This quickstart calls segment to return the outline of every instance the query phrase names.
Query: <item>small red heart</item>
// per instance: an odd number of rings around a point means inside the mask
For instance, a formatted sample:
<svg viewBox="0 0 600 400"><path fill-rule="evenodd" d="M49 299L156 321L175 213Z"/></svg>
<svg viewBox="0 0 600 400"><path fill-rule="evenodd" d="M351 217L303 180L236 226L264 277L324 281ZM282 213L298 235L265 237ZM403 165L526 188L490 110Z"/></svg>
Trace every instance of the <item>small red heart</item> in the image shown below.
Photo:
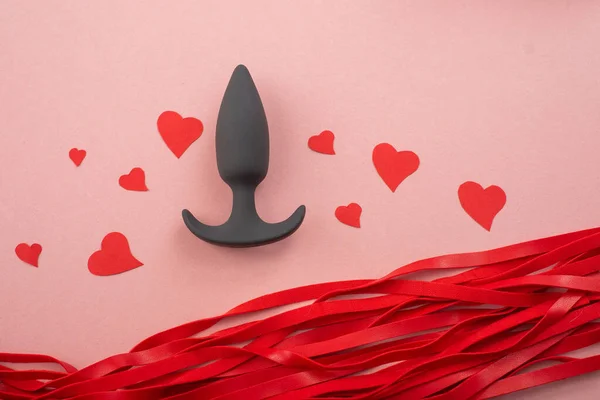
<svg viewBox="0 0 600 400"><path fill-rule="evenodd" d="M346 206L340 206L336 208L335 215L338 220L344 224L348 225L353 227L360 228L360 219L362 211L361 206L356 203L351 203Z"/></svg>
<svg viewBox="0 0 600 400"><path fill-rule="evenodd" d="M502 209L506 203L506 195L503 189L497 186L492 185L484 189L477 183L469 181L464 183L459 187L458 194L461 205L468 215L486 230L490 231L495 217Z"/></svg>
<svg viewBox="0 0 600 400"><path fill-rule="evenodd" d="M131 170L129 174L123 175L119 178L119 185L127 190L134 191L148 191L145 181L145 174L142 168L136 167Z"/></svg>
<svg viewBox="0 0 600 400"><path fill-rule="evenodd" d="M324 154L335 155L334 146L334 133L328 130L326 130L317 135L311 136L308 141L308 147L312 150L316 152Z"/></svg>
<svg viewBox="0 0 600 400"><path fill-rule="evenodd" d="M377 172L393 193L403 181L417 170L420 164L419 158L413 151L396 151L394 147L387 143L380 143L374 149L372 155L372 159Z"/></svg>
<svg viewBox="0 0 600 400"><path fill-rule="evenodd" d="M38 262L40 254L41 254L42 248L40 244L34 243L31 246L25 243L21 243L16 246L15 251L16 254L19 259L35 267L38 267Z"/></svg>
<svg viewBox="0 0 600 400"><path fill-rule="evenodd" d="M94 252L88 259L88 268L91 273L98 276L107 276L122 273L144 265L132 255L127 238L121 232L111 232L105 236L101 243L101 247L99 251Z"/></svg>
<svg viewBox="0 0 600 400"><path fill-rule="evenodd" d="M85 150L80 150L76 148L72 148L69 152L69 157L76 166L80 166L86 155L87 154Z"/></svg>
<svg viewBox="0 0 600 400"><path fill-rule="evenodd" d="M172 111L164 111L159 117L157 123L158 131L170 150L174 153L177 158L180 158L193 142L197 140L201 135L203 131L203 125L201 121L195 118L191 117L184 118L176 112Z"/></svg>

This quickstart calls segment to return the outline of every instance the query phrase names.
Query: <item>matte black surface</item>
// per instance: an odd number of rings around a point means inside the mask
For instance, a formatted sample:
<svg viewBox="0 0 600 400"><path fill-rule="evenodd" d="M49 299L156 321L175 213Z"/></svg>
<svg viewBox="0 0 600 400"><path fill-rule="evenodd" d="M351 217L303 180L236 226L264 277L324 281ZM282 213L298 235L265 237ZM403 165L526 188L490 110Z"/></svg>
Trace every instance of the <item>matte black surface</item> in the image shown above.
<svg viewBox="0 0 600 400"><path fill-rule="evenodd" d="M294 233L304 220L306 206L301 206L285 221L273 224L266 223L258 216L255 205L255 189L264 179L268 171L269 157L269 136L267 120L259 94L247 68L240 64L234 71L225 92L219 112L216 130L217 163L220 176L229 185L233 192L233 205L231 214L227 222L219 226L206 225L199 221L186 209L182 211L183 220L190 231L199 238L213 244L235 247L246 247L262 245L278 241Z"/></svg>

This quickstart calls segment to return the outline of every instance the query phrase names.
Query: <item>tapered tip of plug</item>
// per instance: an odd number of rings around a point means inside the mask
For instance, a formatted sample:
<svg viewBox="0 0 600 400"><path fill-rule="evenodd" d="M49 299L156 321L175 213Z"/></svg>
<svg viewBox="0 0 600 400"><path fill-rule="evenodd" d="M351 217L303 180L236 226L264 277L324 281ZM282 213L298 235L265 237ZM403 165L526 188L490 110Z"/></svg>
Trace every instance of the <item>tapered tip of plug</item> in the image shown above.
<svg viewBox="0 0 600 400"><path fill-rule="evenodd" d="M238 64L235 68L233 72L233 74L240 73L245 73L249 74L249 72L248 68L244 65L242 64Z"/></svg>

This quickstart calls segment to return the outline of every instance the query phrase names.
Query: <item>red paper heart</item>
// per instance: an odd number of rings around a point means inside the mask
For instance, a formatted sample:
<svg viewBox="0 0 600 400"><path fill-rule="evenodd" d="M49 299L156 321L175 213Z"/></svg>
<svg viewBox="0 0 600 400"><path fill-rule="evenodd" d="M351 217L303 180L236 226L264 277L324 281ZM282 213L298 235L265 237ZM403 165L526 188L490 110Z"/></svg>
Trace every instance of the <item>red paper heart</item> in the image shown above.
<svg viewBox="0 0 600 400"><path fill-rule="evenodd" d="M353 227L360 228L360 218L362 211L361 206L356 203L351 203L346 206L340 206L336 208L335 215L338 220L344 224L348 225Z"/></svg>
<svg viewBox="0 0 600 400"><path fill-rule="evenodd" d="M387 143L380 143L374 149L372 155L372 159L377 172L393 193L401 183L418 169L420 162L419 158L413 151L401 151L397 152L393 146Z"/></svg>
<svg viewBox="0 0 600 400"><path fill-rule="evenodd" d="M25 243L21 243L16 246L15 251L16 254L19 259L35 267L38 267L38 262L40 254L41 254L42 248L40 244L34 243L31 246Z"/></svg>
<svg viewBox="0 0 600 400"><path fill-rule="evenodd" d="M490 186L485 189L477 183L468 181L462 184L458 190L458 194L461 205L468 215L486 230L490 231L495 217L502 209L506 203L506 195L502 188L494 185Z"/></svg>
<svg viewBox="0 0 600 400"><path fill-rule="evenodd" d="M136 167L131 170L129 174L123 175L119 178L119 185L127 190L134 191L148 191L145 181L145 174L142 168Z"/></svg>
<svg viewBox="0 0 600 400"><path fill-rule="evenodd" d="M334 133L328 130L326 130L317 135L315 135L309 138L308 143L308 147L312 150L319 153L325 154L334 155L335 153L333 145L334 143Z"/></svg>
<svg viewBox="0 0 600 400"><path fill-rule="evenodd" d="M201 135L203 131L203 125L201 121L195 118L191 117L184 118L176 112L172 111L164 111L159 117L157 123L158 131L170 150L174 153L177 158L180 158L193 142L197 140Z"/></svg>
<svg viewBox="0 0 600 400"><path fill-rule="evenodd" d="M72 148L69 152L69 157L76 166L80 166L86 155L87 154L85 150L80 150L76 148Z"/></svg>
<svg viewBox="0 0 600 400"><path fill-rule="evenodd" d="M101 243L101 247L99 251L94 252L88 259L88 268L91 273L98 276L107 276L122 273L144 265L132 255L127 238L121 232L111 232L105 236Z"/></svg>

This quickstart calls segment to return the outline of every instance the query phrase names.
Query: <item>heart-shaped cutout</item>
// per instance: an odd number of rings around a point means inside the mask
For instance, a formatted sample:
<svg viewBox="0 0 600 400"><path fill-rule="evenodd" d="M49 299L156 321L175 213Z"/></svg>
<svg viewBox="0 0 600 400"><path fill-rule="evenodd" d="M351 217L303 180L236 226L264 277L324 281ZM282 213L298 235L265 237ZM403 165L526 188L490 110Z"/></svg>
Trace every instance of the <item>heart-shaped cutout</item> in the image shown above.
<svg viewBox="0 0 600 400"><path fill-rule="evenodd" d="M398 151L391 145L387 143L381 143L376 146L373 151L372 156L373 163L378 173L390 190L394 193L397 188L407 177L416 172L420 164L419 158L413 151Z"/></svg>
<svg viewBox="0 0 600 400"><path fill-rule="evenodd" d="M145 181L145 173L142 168L136 167L131 170L129 174L123 175L119 178L119 185L127 190L134 191L148 191Z"/></svg>
<svg viewBox="0 0 600 400"><path fill-rule="evenodd" d="M309 148L314 151L322 154L335 155L334 146L334 141L335 137L332 131L326 130L317 135L315 135L309 138L308 143Z"/></svg>
<svg viewBox="0 0 600 400"><path fill-rule="evenodd" d="M86 150L81 150L76 148L72 148L69 152L69 157L72 161L77 167L81 165L82 162L86 156Z"/></svg>
<svg viewBox="0 0 600 400"><path fill-rule="evenodd" d="M159 117L157 121L158 130L163 140L176 157L180 158L193 142L197 140L201 135L203 131L203 125L201 121L195 118L191 117L184 118L176 112L172 111L164 111Z"/></svg>
<svg viewBox="0 0 600 400"><path fill-rule="evenodd" d="M100 250L93 253L88 260L88 268L91 273L98 276L107 276L122 273L144 265L132 255L127 238L121 232L111 232L105 236L101 243Z"/></svg>
<svg viewBox="0 0 600 400"><path fill-rule="evenodd" d="M40 256L42 249L41 245L36 243L29 245L25 243L20 243L15 247L15 252L18 258L24 262L38 268L39 255Z"/></svg>
<svg viewBox="0 0 600 400"><path fill-rule="evenodd" d="M360 228L360 219L362 212L361 206L356 203L351 203L346 206L340 206L336 208L335 213L336 218L342 223L352 227Z"/></svg>
<svg viewBox="0 0 600 400"><path fill-rule="evenodd" d="M490 231L495 217L502 210L506 203L506 195L503 189L497 186L492 185L484 189L479 183L468 181L459 186L458 192L458 196L461 205L468 215L486 230Z"/></svg>

